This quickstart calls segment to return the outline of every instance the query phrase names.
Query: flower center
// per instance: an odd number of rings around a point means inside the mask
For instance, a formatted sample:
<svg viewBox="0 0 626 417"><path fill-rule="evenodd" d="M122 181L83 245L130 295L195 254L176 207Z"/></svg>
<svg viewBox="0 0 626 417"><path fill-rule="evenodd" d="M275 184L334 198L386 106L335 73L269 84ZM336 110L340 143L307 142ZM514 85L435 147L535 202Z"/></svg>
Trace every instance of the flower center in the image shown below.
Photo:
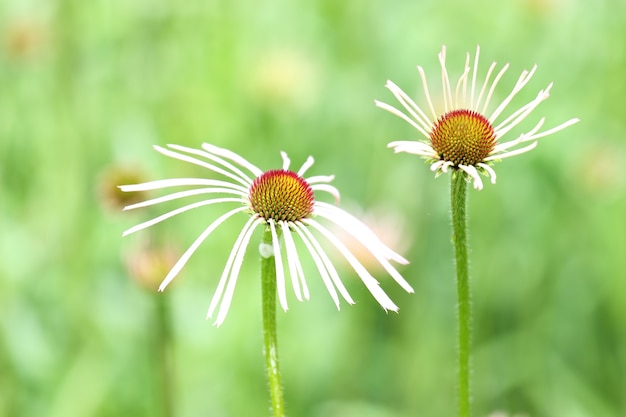
<svg viewBox="0 0 626 417"><path fill-rule="evenodd" d="M301 177L292 171L282 170L270 170L255 179L249 190L249 198L252 210L265 220L283 221L294 222L308 217L313 213L314 194L309 184Z"/></svg>
<svg viewBox="0 0 626 417"><path fill-rule="evenodd" d="M431 144L441 160L452 162L456 168L460 165L475 165L485 159L495 149L496 141L494 128L488 120L477 112L469 110L454 110L443 115L435 124L430 134Z"/></svg>

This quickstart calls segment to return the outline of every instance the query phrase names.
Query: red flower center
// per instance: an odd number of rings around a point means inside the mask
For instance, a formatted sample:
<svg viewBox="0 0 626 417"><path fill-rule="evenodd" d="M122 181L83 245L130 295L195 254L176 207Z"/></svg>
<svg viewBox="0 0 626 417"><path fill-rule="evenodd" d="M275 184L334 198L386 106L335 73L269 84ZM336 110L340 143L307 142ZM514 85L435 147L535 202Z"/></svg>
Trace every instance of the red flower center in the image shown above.
<svg viewBox="0 0 626 417"><path fill-rule="evenodd" d="M249 198L252 210L265 220L284 221L293 222L312 216L314 200L314 194L309 184L301 177L292 171L282 170L270 170L255 179L249 190Z"/></svg>

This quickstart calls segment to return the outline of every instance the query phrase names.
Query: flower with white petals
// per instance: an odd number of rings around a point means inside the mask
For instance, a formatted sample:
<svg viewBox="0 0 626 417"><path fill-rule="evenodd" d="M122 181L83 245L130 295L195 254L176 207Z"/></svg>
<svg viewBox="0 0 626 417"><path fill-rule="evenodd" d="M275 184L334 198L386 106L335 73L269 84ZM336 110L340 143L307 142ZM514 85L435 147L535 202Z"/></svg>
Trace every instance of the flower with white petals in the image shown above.
<svg viewBox="0 0 626 417"><path fill-rule="evenodd" d="M271 231L272 245L261 244L259 248L261 256L275 259L278 298L284 310L288 308L283 260L284 256L297 300L309 299L309 292L295 242L296 237L310 254L331 297L338 308L340 304L339 294L350 304L354 303L327 254L320 244L316 235L324 236L345 258L380 305L386 310L398 311L398 308L380 287L378 282L349 249L317 219L324 219L333 223L360 241L396 282L408 292L413 292L412 288L389 261L405 264L409 262L382 243L378 237L358 219L336 206L316 199L315 192L326 192L339 201L339 191L330 184L334 176L302 177L314 162L310 156L297 172L289 170L290 160L282 151L283 169L263 171L231 151L204 143L201 150L172 144L164 148L155 145L156 150L164 155L200 166L220 175L223 179L193 178L180 178L160 180L134 185L124 185L119 188L127 192L145 191L183 186L198 187L190 190L180 191L125 207L129 210L192 196L207 195L207 199L183 206L126 230L124 236L149 227L174 216L199 207L215 204L231 204L235 206L208 225L171 269L159 287L160 292L172 281L204 240L227 219L242 212L250 214L234 244L210 304L207 317L211 319L217 310L216 325L223 323L229 308L247 247L256 228L261 226Z"/></svg>
<svg viewBox="0 0 626 417"><path fill-rule="evenodd" d="M397 152L405 152L419 155L431 163L431 170L437 174L446 173L449 169L463 171L471 178L475 189L482 189L483 185L479 174L487 175L495 185L497 175L491 166L493 162L532 150L537 144L537 139L550 135L579 121L575 118L567 121L555 127L540 131L546 118L542 118L532 129L507 142L501 142L501 138L525 119L540 103L548 98L552 83L538 93L535 99L506 116L502 121L496 122L516 95L530 80L536 69L536 65L529 71L524 70L508 96L490 114L486 113L495 89L500 80L508 68L508 63L491 79L497 64L492 62L481 85L477 81L477 71L480 48L477 47L472 69L470 62L470 53L466 58L465 67L453 91L446 67L446 50L444 46L439 54L439 59L442 71L443 112L436 112L430 95L424 70L418 67L428 107L425 111L392 81L387 81L386 86L405 109L406 113L388 104L375 100L377 106L398 116L417 129L427 140L411 141L395 141L387 144Z"/></svg>

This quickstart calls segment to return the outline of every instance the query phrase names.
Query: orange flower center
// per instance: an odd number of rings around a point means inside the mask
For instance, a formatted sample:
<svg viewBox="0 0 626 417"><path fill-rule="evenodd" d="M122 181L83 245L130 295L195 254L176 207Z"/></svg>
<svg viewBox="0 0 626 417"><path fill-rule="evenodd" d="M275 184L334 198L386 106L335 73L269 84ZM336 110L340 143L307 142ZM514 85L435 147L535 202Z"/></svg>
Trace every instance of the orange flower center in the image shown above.
<svg viewBox="0 0 626 417"><path fill-rule="evenodd" d="M469 110L454 110L443 115L435 124L430 134L431 144L441 160L452 162L455 167L459 165L475 165L485 159L495 149L496 141L494 128L488 120L477 112Z"/></svg>

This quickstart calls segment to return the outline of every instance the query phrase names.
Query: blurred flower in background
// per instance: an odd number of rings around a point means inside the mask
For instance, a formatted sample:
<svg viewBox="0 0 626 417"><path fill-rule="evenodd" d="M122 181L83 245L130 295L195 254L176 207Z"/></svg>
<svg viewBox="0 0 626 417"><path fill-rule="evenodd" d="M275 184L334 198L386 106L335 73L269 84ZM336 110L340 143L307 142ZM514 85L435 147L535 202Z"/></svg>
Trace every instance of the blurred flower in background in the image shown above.
<svg viewBox="0 0 626 417"><path fill-rule="evenodd" d="M137 168L126 165L112 165L99 174L98 187L97 191L100 203L102 207L113 212L117 212L127 206L141 201L147 199L147 193L143 192L129 193L124 192L119 188L119 184L132 183L139 183L145 181L145 176L143 172Z"/></svg>
<svg viewBox="0 0 626 417"><path fill-rule="evenodd" d="M311 57L304 54L299 49L284 47L267 48L254 60L249 72L249 77L247 81L247 88L252 101L262 106L281 109L290 108L305 110L313 106L318 99L318 95L320 80L319 68Z"/></svg>

